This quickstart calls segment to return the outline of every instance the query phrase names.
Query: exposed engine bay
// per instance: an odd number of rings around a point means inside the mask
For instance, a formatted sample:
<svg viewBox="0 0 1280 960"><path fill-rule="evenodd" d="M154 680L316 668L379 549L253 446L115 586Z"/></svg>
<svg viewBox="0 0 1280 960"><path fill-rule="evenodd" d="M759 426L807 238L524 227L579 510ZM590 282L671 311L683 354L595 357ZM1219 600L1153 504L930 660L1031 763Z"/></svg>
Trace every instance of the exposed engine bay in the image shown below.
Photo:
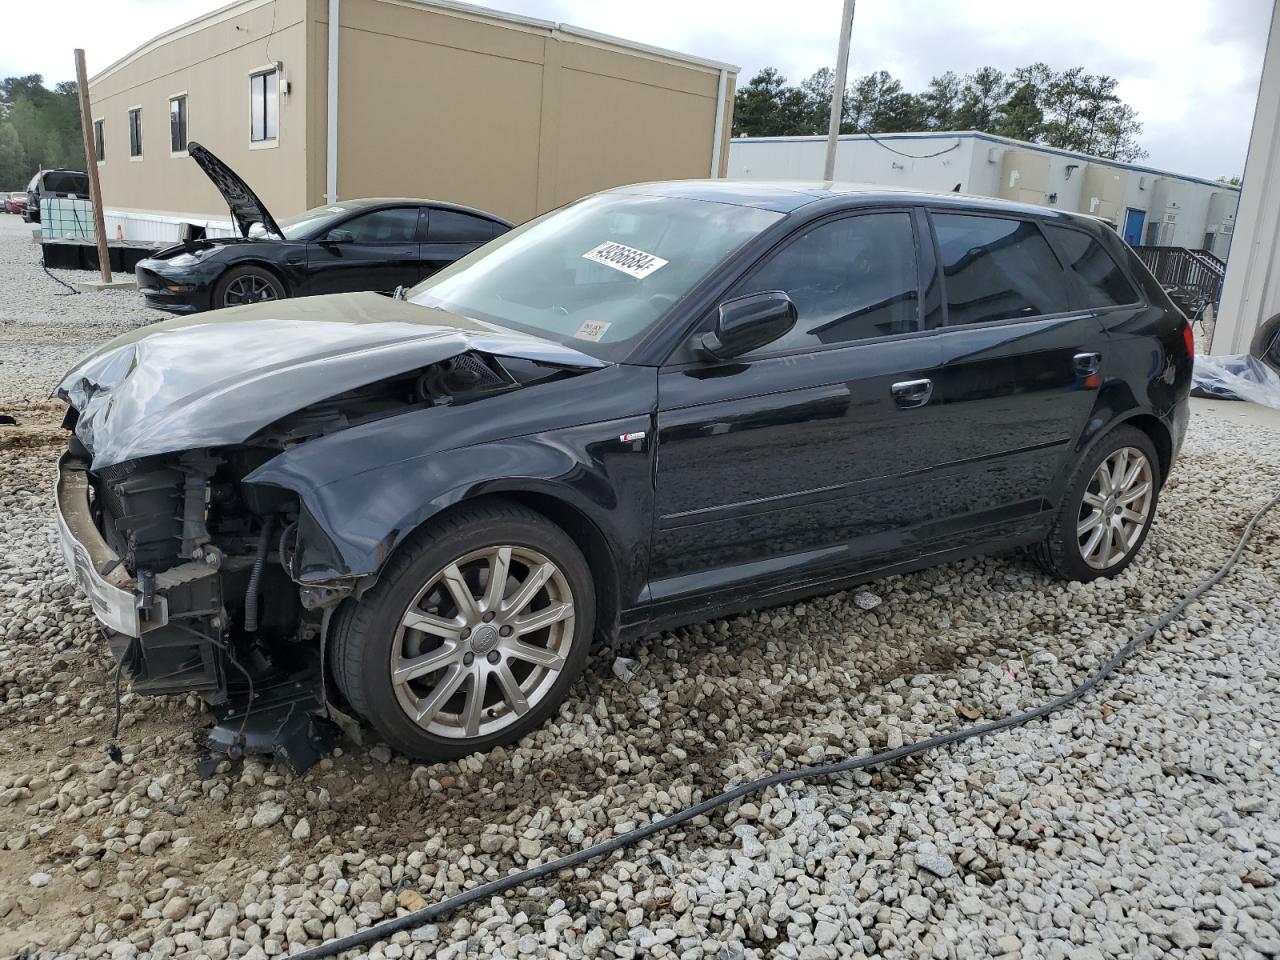
<svg viewBox="0 0 1280 960"><path fill-rule="evenodd" d="M119 668L135 693L154 695L197 693L214 709L217 722L207 736L209 771L222 758L269 752L299 773L321 757L335 723L358 739L359 723L347 715L344 693L325 669L324 632L334 608L372 583L376 573L316 579L299 562L304 547L323 555L330 549L296 493L281 486L245 481L255 471L284 452L323 436L410 412L452 406L582 372L568 365L470 350L333 395L276 418L239 443L156 454L99 466L77 428L91 388L66 381L59 392L71 403L64 425L74 432L62 461L58 492L63 551L93 603ZM100 423L88 437L102 437Z"/></svg>

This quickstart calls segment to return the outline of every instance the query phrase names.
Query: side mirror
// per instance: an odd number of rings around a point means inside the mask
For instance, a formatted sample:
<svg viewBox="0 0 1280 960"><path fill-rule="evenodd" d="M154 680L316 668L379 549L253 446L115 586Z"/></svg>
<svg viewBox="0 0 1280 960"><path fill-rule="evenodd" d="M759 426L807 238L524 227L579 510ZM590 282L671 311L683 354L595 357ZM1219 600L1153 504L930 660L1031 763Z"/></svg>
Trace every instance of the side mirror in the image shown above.
<svg viewBox="0 0 1280 960"><path fill-rule="evenodd" d="M354 241L354 235L346 229L336 228L328 232L324 238L324 242L329 243L348 243Z"/></svg>
<svg viewBox="0 0 1280 960"><path fill-rule="evenodd" d="M721 303L714 331L704 334L698 344L703 353L715 359L725 360L736 357L773 342L791 330L797 321L796 307L788 295L781 291L768 291L738 298Z"/></svg>

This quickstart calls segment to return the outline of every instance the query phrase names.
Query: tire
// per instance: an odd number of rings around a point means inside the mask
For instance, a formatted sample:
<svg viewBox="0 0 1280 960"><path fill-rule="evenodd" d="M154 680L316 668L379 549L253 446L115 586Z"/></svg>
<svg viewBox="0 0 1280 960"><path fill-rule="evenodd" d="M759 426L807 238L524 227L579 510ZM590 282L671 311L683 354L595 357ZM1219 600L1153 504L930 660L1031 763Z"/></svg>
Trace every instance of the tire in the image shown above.
<svg viewBox="0 0 1280 960"><path fill-rule="evenodd" d="M1063 499L1049 533L1035 553L1045 571L1062 579L1087 582L1102 577L1112 577L1124 570L1141 550L1155 515L1162 481L1157 453L1152 441L1141 429L1121 425L1103 435L1078 462L1067 481ZM1104 487L1113 474L1119 472L1119 482L1134 478L1115 495ZM1112 534L1110 548L1107 543L1108 528ZM1106 480L1103 476L1103 464L1107 464ZM1084 525L1095 520L1093 527Z"/></svg>
<svg viewBox="0 0 1280 960"><path fill-rule="evenodd" d="M243 265L227 270L215 283L211 299L211 310L251 303L282 299L287 295L284 285L278 277L266 268L250 265Z"/></svg>
<svg viewBox="0 0 1280 960"><path fill-rule="evenodd" d="M377 584L357 601L348 601L333 620L330 668L349 705L370 723L385 742L400 752L425 761L450 760L513 742L540 725L554 711L586 664L595 624L594 584L584 557L566 533L542 515L512 502L494 500L464 507L413 535L390 559ZM492 572L505 555L508 573L502 594L487 595ZM518 634L519 623L537 615L545 623ZM472 613L464 611L463 589L472 597ZM393 662L401 667L401 677L393 677Z"/></svg>

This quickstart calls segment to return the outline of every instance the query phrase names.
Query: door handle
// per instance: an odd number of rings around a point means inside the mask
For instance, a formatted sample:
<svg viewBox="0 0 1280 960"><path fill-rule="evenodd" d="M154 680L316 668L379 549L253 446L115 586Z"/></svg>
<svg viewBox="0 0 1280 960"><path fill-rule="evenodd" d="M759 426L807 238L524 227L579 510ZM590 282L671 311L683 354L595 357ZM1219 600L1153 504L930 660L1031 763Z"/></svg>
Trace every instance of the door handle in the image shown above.
<svg viewBox="0 0 1280 960"><path fill-rule="evenodd" d="M1097 352L1083 352L1075 355L1073 359L1073 365L1075 372L1083 376L1090 376L1098 373L1100 368L1101 354Z"/></svg>
<svg viewBox="0 0 1280 960"><path fill-rule="evenodd" d="M894 383L891 387L891 392L898 407L906 409L924 406L931 400L933 385L931 379L919 379Z"/></svg>

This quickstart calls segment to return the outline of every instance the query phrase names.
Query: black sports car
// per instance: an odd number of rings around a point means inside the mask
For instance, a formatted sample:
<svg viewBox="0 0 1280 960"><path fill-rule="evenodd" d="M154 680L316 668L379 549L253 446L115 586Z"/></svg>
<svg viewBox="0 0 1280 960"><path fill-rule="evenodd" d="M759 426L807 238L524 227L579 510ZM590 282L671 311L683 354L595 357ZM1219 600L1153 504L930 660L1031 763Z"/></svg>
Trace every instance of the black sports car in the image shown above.
<svg viewBox="0 0 1280 960"><path fill-rule="evenodd" d="M136 693L199 693L220 709L212 741L223 750L277 748L297 764L312 741L289 727L321 714L351 728L359 716L401 752L439 761L510 742L546 720L583 668L593 639L633 636L987 551L1033 545L1046 569L1081 582L1122 572L1142 547L1186 429L1193 342L1187 320L1118 235L1092 218L986 199L821 185L688 181L637 185L599 194L521 226L411 290L405 301L363 293L251 305L208 317L176 318L126 333L80 362L59 385L74 433L61 462L56 504L63 549Z"/></svg>
<svg viewBox="0 0 1280 960"><path fill-rule="evenodd" d="M187 313L295 296L358 291L388 292L413 285L512 228L510 222L489 213L444 202L401 198L355 199L322 206L277 222L242 178L203 146L191 141L187 152L223 193L241 237L184 241L138 263L136 270L138 286L149 306L176 313Z"/></svg>

